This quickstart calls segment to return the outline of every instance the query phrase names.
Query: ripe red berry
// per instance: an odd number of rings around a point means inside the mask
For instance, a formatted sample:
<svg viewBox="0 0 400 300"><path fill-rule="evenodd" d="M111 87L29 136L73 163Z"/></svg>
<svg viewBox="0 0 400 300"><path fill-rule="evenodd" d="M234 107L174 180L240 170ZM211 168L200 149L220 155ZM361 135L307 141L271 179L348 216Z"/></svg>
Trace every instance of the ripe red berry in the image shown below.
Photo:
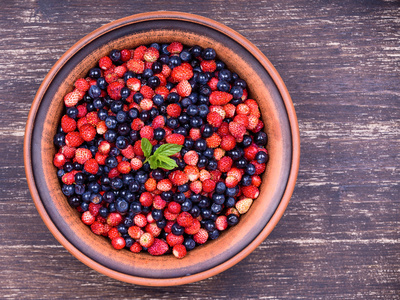
<svg viewBox="0 0 400 300"><path fill-rule="evenodd" d="M125 239L122 237L117 237L115 238L111 241L112 245L115 249L119 250L124 248L126 244Z"/></svg>

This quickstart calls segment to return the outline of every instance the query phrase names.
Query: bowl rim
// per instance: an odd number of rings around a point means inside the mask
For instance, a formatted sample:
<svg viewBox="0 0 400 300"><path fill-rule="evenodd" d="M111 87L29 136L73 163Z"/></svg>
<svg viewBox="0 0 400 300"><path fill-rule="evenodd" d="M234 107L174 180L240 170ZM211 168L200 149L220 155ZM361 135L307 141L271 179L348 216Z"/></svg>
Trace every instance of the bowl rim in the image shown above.
<svg viewBox="0 0 400 300"><path fill-rule="evenodd" d="M89 267L103 274L118 280L130 283L149 286L169 286L187 284L205 279L220 273L238 263L246 257L260 245L271 232L283 215L293 193L298 173L300 161L300 135L296 113L289 93L281 77L273 65L259 49L243 36L234 30L214 20L201 16L187 13L172 11L157 11L137 14L116 20L93 31L81 39L65 52L53 66L45 77L36 94L27 118L24 141L24 157L25 171L29 189L36 208L45 224L56 239L61 244L75 257ZM31 141L36 115L42 99L48 87L55 76L73 54L98 37L106 33L126 25L146 21L163 19L188 21L208 27L227 35L245 48L249 50L260 63L268 72L282 97L289 121L292 145L292 158L289 176L284 193L280 202L270 220L256 238L241 251L223 263L205 271L187 276L174 278L165 278L161 279L140 277L126 274L110 269L98 263L85 255L66 239L51 220L40 198L35 182L31 161Z"/></svg>

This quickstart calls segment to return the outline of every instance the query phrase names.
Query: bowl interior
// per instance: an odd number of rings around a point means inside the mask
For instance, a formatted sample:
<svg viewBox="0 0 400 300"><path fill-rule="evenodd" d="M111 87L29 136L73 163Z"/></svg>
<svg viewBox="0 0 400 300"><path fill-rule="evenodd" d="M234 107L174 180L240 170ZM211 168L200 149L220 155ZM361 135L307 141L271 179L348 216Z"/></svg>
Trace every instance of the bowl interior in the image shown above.
<svg viewBox="0 0 400 300"><path fill-rule="evenodd" d="M254 240L268 222L279 204L285 190L291 167L292 149L290 126L282 97L271 77L262 65L251 53L232 38L217 30L203 24L181 20L155 20L127 22L102 34L72 53L47 87L36 115L31 144L32 167L37 189L41 200L51 220L66 239L82 253L106 268L129 275L148 278L176 278L198 273L208 270L222 263L237 254ZM212 47L216 50L218 57L226 63L229 69L239 74L248 83L249 97L257 100L261 110L266 132L269 138L268 150L270 155L270 160L262 177L262 184L259 198L255 200L249 212L242 216L238 225L222 233L218 239L197 247L183 259L179 260L170 255L158 257L153 257L145 253L133 254L127 250L115 251L107 238L94 235L87 226L81 222L78 212L69 206L61 190L52 161L55 151L53 137L63 111L63 96L73 89L73 83L77 78L86 76L88 70L95 65L99 58L107 54L113 49L133 48L142 44L148 44L152 42L170 42L179 41L187 45L199 45L203 47Z"/></svg>

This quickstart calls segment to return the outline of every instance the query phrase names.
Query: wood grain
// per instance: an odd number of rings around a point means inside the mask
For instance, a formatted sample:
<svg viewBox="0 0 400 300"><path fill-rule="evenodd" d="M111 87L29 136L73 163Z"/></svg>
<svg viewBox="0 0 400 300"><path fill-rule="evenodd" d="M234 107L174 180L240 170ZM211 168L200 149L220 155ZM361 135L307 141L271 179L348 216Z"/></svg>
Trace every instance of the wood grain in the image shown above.
<svg viewBox="0 0 400 300"><path fill-rule="evenodd" d="M0 28L0 152L0 218L1 296L6 299L136 298L145 299L277 299L400 299L400 244L399 189L400 109L400 7L398 1L306 1L302 0L260 1L164 1L132 2L119 1L35 1L25 2L1 1ZM88 268L73 257L52 237L37 213L27 188L24 171L22 148L25 124L30 105L42 80L59 57L84 35L113 20L136 13L162 9L184 11L212 18L238 31L256 45L273 63L286 83L297 111L302 141L302 155L297 187L284 216L267 240L246 259L226 272L204 281L176 288L148 288L126 284L106 277Z"/></svg>

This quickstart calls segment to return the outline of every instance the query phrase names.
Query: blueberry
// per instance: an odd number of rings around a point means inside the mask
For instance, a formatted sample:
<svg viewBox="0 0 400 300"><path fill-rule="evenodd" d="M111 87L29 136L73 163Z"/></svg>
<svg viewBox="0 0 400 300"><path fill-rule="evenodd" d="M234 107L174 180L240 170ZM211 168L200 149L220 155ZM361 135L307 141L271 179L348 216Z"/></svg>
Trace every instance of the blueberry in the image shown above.
<svg viewBox="0 0 400 300"><path fill-rule="evenodd" d="M144 171L139 170L136 174L135 176L135 180L140 184L144 184L147 180L148 178L148 174Z"/></svg>
<svg viewBox="0 0 400 300"><path fill-rule="evenodd" d="M105 124L108 129L115 129L117 126L118 122L115 116L108 116L105 120Z"/></svg>
<svg viewBox="0 0 400 300"><path fill-rule="evenodd" d="M162 72L163 66L161 62L157 61L153 63L151 68L153 72L153 74L158 74Z"/></svg>
<svg viewBox="0 0 400 300"><path fill-rule="evenodd" d="M178 191L184 193L188 191L189 191L189 185L190 184L186 183L185 184L178 186Z"/></svg>
<svg viewBox="0 0 400 300"><path fill-rule="evenodd" d="M210 148L207 148L204 152L203 150L203 155L208 158L210 158L208 159L214 158L214 149Z"/></svg>
<svg viewBox="0 0 400 300"><path fill-rule="evenodd" d="M259 131L261 132L256 133L254 138L254 142L259 146L263 146L267 145L268 139L267 134L265 132Z"/></svg>
<svg viewBox="0 0 400 300"><path fill-rule="evenodd" d="M121 150L126 149L128 146L129 145L128 140L127 138L123 136L119 136L118 138L117 136L116 143L116 147Z"/></svg>
<svg viewBox="0 0 400 300"><path fill-rule="evenodd" d="M118 198L116 201L115 207L116 205L116 210L120 213L124 213L128 211L129 207L129 206L128 202L124 199L122 198Z"/></svg>
<svg viewBox="0 0 400 300"><path fill-rule="evenodd" d="M165 177L165 172L161 169L158 168L152 171L152 177L156 180L158 181L164 179Z"/></svg>
<svg viewBox="0 0 400 300"><path fill-rule="evenodd" d="M159 209L153 209L151 214L153 218L155 221L159 221L163 219L163 211Z"/></svg>
<svg viewBox="0 0 400 300"><path fill-rule="evenodd" d="M108 112L105 109L101 108L100 108L97 113L98 116L100 120L105 121L105 120L108 116Z"/></svg>
<svg viewBox="0 0 400 300"><path fill-rule="evenodd" d="M129 134L131 129L130 128L128 124L124 123L119 125L117 131L119 135L125 136Z"/></svg>
<svg viewBox="0 0 400 300"><path fill-rule="evenodd" d="M88 93L91 98L96 98L100 96L101 94L101 89L96 85L92 85L89 89Z"/></svg>
<svg viewBox="0 0 400 300"><path fill-rule="evenodd" d="M77 197L76 195L74 196L70 196L72 197L68 198L68 203L69 203L71 207L76 207L80 206L81 202L81 200L78 195Z"/></svg>
<svg viewBox="0 0 400 300"><path fill-rule="evenodd" d="M92 193L90 199L91 202L95 204L98 204L102 202L103 200L103 198L101 194L97 193Z"/></svg>
<svg viewBox="0 0 400 300"><path fill-rule="evenodd" d="M203 126L202 125L201 131L202 137L206 138L211 137L214 132L213 127L209 124L208 123Z"/></svg>
<svg viewBox="0 0 400 300"><path fill-rule="evenodd" d="M63 175L65 175L66 172L62 169L58 169L57 172L57 177L61 179Z"/></svg>
<svg viewBox="0 0 400 300"><path fill-rule="evenodd" d="M206 48L201 52L203 53L201 55L203 59L208 60L214 60L216 57L216 51L214 49L210 48Z"/></svg>
<svg viewBox="0 0 400 300"><path fill-rule="evenodd" d="M139 114L139 113L138 109L134 108L131 108L128 113L128 115L131 119L135 119L138 118Z"/></svg>
<svg viewBox="0 0 400 300"><path fill-rule="evenodd" d="M54 145L60 148L64 146L65 144L65 135L61 133L57 133L54 137L53 141Z"/></svg>
<svg viewBox="0 0 400 300"><path fill-rule="evenodd" d="M181 60L181 61L185 62L189 62L191 60L191 56L192 56L190 52L187 50L183 50L179 55L179 56Z"/></svg>
<svg viewBox="0 0 400 300"><path fill-rule="evenodd" d="M217 89L220 91L225 92L229 92L230 88L230 86L228 82L224 80L219 80L217 84Z"/></svg>
<svg viewBox="0 0 400 300"><path fill-rule="evenodd" d="M130 173L128 174L124 174L122 177L123 183L125 186L129 186L132 181L134 180L134 176ZM106 176L105 178L107 178Z"/></svg>
<svg viewBox="0 0 400 300"><path fill-rule="evenodd" d="M220 194L214 193L212 197L213 202L220 205L223 204L225 200L225 196L222 194Z"/></svg>
<svg viewBox="0 0 400 300"><path fill-rule="evenodd" d="M200 208L196 205L194 205L190 211L190 214L195 218L197 218L200 214Z"/></svg>
<svg viewBox="0 0 400 300"><path fill-rule="evenodd" d="M195 57L199 57L202 54L203 50L200 46L196 45L194 46L189 50L191 54Z"/></svg>
<svg viewBox="0 0 400 300"><path fill-rule="evenodd" d="M195 241L191 238L186 238L184 241L183 245L184 245L187 251L193 250L194 249L196 245Z"/></svg>
<svg viewBox="0 0 400 300"><path fill-rule="evenodd" d="M91 192L88 191L83 194L82 195L82 201L89 203L91 198Z"/></svg>
<svg viewBox="0 0 400 300"><path fill-rule="evenodd" d="M144 122L148 121L150 119L150 115L149 111L143 110L140 114L140 119Z"/></svg>
<svg viewBox="0 0 400 300"><path fill-rule="evenodd" d="M230 208L235 206L236 202L235 198L233 197L228 197L225 201L225 207Z"/></svg>
<svg viewBox="0 0 400 300"><path fill-rule="evenodd" d="M75 184L75 194L79 195L83 195L85 193L86 189L85 190L85 185L81 184Z"/></svg>
<svg viewBox="0 0 400 300"><path fill-rule="evenodd" d="M198 162L197 167L202 168L206 167L208 163L208 159L204 156L200 156Z"/></svg>
<svg viewBox="0 0 400 300"><path fill-rule="evenodd" d="M193 203L199 203L201 199L202 196L199 194L192 194L190 198Z"/></svg>
<svg viewBox="0 0 400 300"><path fill-rule="evenodd" d="M198 74L196 78L196 82L202 85L203 85L207 84L208 80L209 80L207 75L203 72L202 72Z"/></svg>
<svg viewBox="0 0 400 300"><path fill-rule="evenodd" d="M202 104L198 106L199 113L198 113L201 118L205 118L209 112L209 109L207 105L206 104Z"/></svg>
<svg viewBox="0 0 400 300"><path fill-rule="evenodd" d="M179 127L172 132L179 134L180 134L184 136L187 136L188 135L187 130L183 127Z"/></svg>
<svg viewBox="0 0 400 300"><path fill-rule="evenodd" d="M205 229L210 232L214 230L215 230L215 223L213 221L209 220L208 220L204 222L204 229Z"/></svg>
<svg viewBox="0 0 400 300"><path fill-rule="evenodd" d="M225 68L225 63L220 60L216 60L216 70L219 71Z"/></svg>
<svg viewBox="0 0 400 300"><path fill-rule="evenodd" d="M135 214L135 215L141 213L142 211L142 207L140 203L141 202L137 202L135 201L130 204L130 208L129 208L131 212Z"/></svg>
<svg viewBox="0 0 400 300"><path fill-rule="evenodd" d="M73 164L70 162L66 162L63 167L64 171L67 172L71 172L73 169Z"/></svg>
<svg viewBox="0 0 400 300"><path fill-rule="evenodd" d="M205 140L203 139L199 139L194 142L194 148L196 151L200 151L201 152L206 150L207 148L207 144Z"/></svg>
<svg viewBox="0 0 400 300"><path fill-rule="evenodd" d="M118 166L118 162L116 158L115 157L110 155L110 156L107 157L105 161L106 166L107 166L112 169L112 168L116 168Z"/></svg>
<svg viewBox="0 0 400 300"><path fill-rule="evenodd" d="M135 180L131 180L133 181L130 181L129 186L129 191L132 191L130 192L135 193L139 191L140 187L139 183Z"/></svg>
<svg viewBox="0 0 400 300"><path fill-rule="evenodd" d="M205 105L209 106L210 105L209 101L209 97L204 95L199 95L199 99L198 102L199 106L201 105Z"/></svg>
<svg viewBox="0 0 400 300"><path fill-rule="evenodd" d="M175 129L179 127L179 121L175 118L168 118L166 122L166 126L170 127L171 129Z"/></svg>
<svg viewBox="0 0 400 300"><path fill-rule="evenodd" d="M166 201L168 202L172 200L173 196L173 193L170 191L165 191L161 193L161 198Z"/></svg>
<svg viewBox="0 0 400 300"><path fill-rule="evenodd" d="M227 222L229 226L233 226L237 224L239 222L239 218L235 215L233 214L229 214L227 217Z"/></svg>
<svg viewBox="0 0 400 300"><path fill-rule="evenodd" d="M77 118L79 112L77 108L75 107L69 107L66 112L66 113L69 117L74 119Z"/></svg>
<svg viewBox="0 0 400 300"><path fill-rule="evenodd" d="M167 223L166 219L162 218L164 219L162 219L158 221L156 221L156 223L157 227L161 229L165 228L165 227Z"/></svg>
<svg viewBox="0 0 400 300"><path fill-rule="evenodd" d="M181 208L181 210L185 212L187 212L191 210L193 205L191 201L188 199L187 199L182 203Z"/></svg>
<svg viewBox="0 0 400 300"><path fill-rule="evenodd" d="M149 112L150 112L150 116L151 120L152 120L159 115L159 112L157 108L153 107L152 107Z"/></svg>
<svg viewBox="0 0 400 300"><path fill-rule="evenodd" d="M236 167L242 169L246 168L248 164L247 160L244 158L239 158L235 163Z"/></svg>
<svg viewBox="0 0 400 300"><path fill-rule="evenodd" d="M114 62L118 62L121 58L121 52L119 50L115 49L113 49L110 53L109 55L110 59Z"/></svg>
<svg viewBox="0 0 400 300"><path fill-rule="evenodd" d="M186 97L182 99L180 103L182 107L183 108L187 108L192 104L192 100L189 98Z"/></svg>
<svg viewBox="0 0 400 300"><path fill-rule="evenodd" d="M186 138L183 145L184 149L185 149L189 150L193 148L194 144L194 141L190 138Z"/></svg>
<svg viewBox="0 0 400 300"><path fill-rule="evenodd" d="M121 154L121 153L119 149L114 147L114 148L111 149L109 154L112 156L116 157L117 156Z"/></svg>
<svg viewBox="0 0 400 300"><path fill-rule="evenodd" d="M190 118L190 122L189 120L190 126L192 126L194 128L198 128L202 126L203 122L203 120L199 117L194 117Z"/></svg>
<svg viewBox="0 0 400 300"><path fill-rule="evenodd" d="M127 71L123 76L123 78L125 82L129 79L134 78L135 76L134 72L130 71Z"/></svg>
<svg viewBox="0 0 400 300"><path fill-rule="evenodd" d="M171 92L173 93L168 94L167 99L166 99L168 103L175 103L179 102L180 98L180 96L175 92Z"/></svg>
<svg viewBox="0 0 400 300"><path fill-rule="evenodd" d="M189 123L190 119L189 115L188 114L184 112L184 113L181 114L178 118L178 120L180 124L185 124Z"/></svg>
<svg viewBox="0 0 400 300"><path fill-rule="evenodd" d="M243 95L243 91L242 87L238 86L233 86L230 91L231 95L232 93L233 99L240 99Z"/></svg>
<svg viewBox="0 0 400 300"><path fill-rule="evenodd" d="M168 64L169 60L169 56L166 54L161 54L159 57L159 61L163 64Z"/></svg>
<svg viewBox="0 0 400 300"><path fill-rule="evenodd" d="M241 158L241 156L242 156L240 151L239 149L235 147L235 148L228 152L230 153L228 155L235 161Z"/></svg>
<svg viewBox="0 0 400 300"><path fill-rule="evenodd" d="M122 110L120 112L119 110L116 116L116 119L118 123L123 123L127 121L128 116L126 112Z"/></svg>
<svg viewBox="0 0 400 300"><path fill-rule="evenodd" d="M196 116L199 112L199 110L197 106L192 104L193 105L189 105L187 109L187 114L190 116Z"/></svg>
<svg viewBox="0 0 400 300"><path fill-rule="evenodd" d="M252 183L252 179L250 175L244 174L246 175L243 175L241 182L242 186L250 186Z"/></svg>
<svg viewBox="0 0 400 300"><path fill-rule="evenodd" d="M109 212L112 213L110 212L115 212L116 210L115 203L110 203L108 207Z"/></svg>
<svg viewBox="0 0 400 300"><path fill-rule="evenodd" d="M158 94L156 94L153 98L153 100L152 98L154 104L157 106L159 106L163 104L164 103L164 99L163 96L162 96Z"/></svg>
<svg viewBox="0 0 400 300"><path fill-rule="evenodd" d="M147 85L151 87L153 89L157 88L160 84L161 83L160 80L157 76L152 76L148 79L147 84Z"/></svg>
<svg viewBox="0 0 400 300"><path fill-rule="evenodd" d="M210 159L207 166L207 170L209 171L213 171L217 169L218 165L217 161L214 159Z"/></svg>
<svg viewBox="0 0 400 300"><path fill-rule="evenodd" d="M99 193L101 188L100 189L100 185L96 182L90 182L88 185L88 190L93 193Z"/></svg>
<svg viewBox="0 0 400 300"><path fill-rule="evenodd" d="M90 69L88 73L88 76L92 78L96 79L100 77L101 77L101 69L96 67L91 69Z"/></svg>
<svg viewBox="0 0 400 300"><path fill-rule="evenodd" d="M210 95L212 91L210 87L208 85L204 84L205 85L201 85L199 88L199 92L201 95L210 96Z"/></svg>
<svg viewBox="0 0 400 300"><path fill-rule="evenodd" d="M180 57L178 56L171 56L169 59L168 66L172 69L176 67L177 66L181 65L182 61Z"/></svg>
<svg viewBox="0 0 400 300"><path fill-rule="evenodd" d="M135 242L133 238L129 237L124 238L125 240L125 246L126 248L130 248L134 243Z"/></svg>
<svg viewBox="0 0 400 300"><path fill-rule="evenodd" d="M121 97L124 99L128 98L130 96L131 90L127 87L123 87L120 92Z"/></svg>
<svg viewBox="0 0 400 300"><path fill-rule="evenodd" d="M171 82L166 82L168 83L164 86L169 90L171 90L174 86L175 85Z"/></svg>
<svg viewBox="0 0 400 300"><path fill-rule="evenodd" d="M180 226L178 223L174 223L171 228L171 232L175 235L183 235L184 231L184 227Z"/></svg>
<svg viewBox="0 0 400 300"><path fill-rule="evenodd" d="M224 182L218 182L215 187L215 193L218 194L224 194L226 190L226 186Z"/></svg>
<svg viewBox="0 0 400 300"><path fill-rule="evenodd" d="M254 165L255 164L250 163L246 166L245 173L249 175L254 175L256 171L256 169Z"/></svg>
<svg viewBox="0 0 400 300"><path fill-rule="evenodd" d="M134 102L138 104L140 104L140 103L144 98L142 94L138 92L136 92L133 97Z"/></svg>
<svg viewBox="0 0 400 300"><path fill-rule="evenodd" d="M252 140L251 136L247 135L245 135L244 134L242 143L243 147L247 147L251 145L252 144Z"/></svg>
<svg viewBox="0 0 400 300"><path fill-rule="evenodd" d="M236 187L232 187L234 188L227 188L225 194L230 197L235 197L238 193L238 188Z"/></svg>
<svg viewBox="0 0 400 300"><path fill-rule="evenodd" d="M219 231L216 229L215 229L209 233L209 238L212 240L214 240L218 238L219 236Z"/></svg>
<svg viewBox="0 0 400 300"><path fill-rule="evenodd" d="M183 192L178 192L180 193L175 193L173 197L174 201L181 204L186 200L185 194L184 196Z"/></svg>
<svg viewBox="0 0 400 300"><path fill-rule="evenodd" d="M208 219L211 215L212 213L210 209L203 208L202 210L201 208L201 215L204 219Z"/></svg>
<svg viewBox="0 0 400 300"><path fill-rule="evenodd" d="M116 177L111 180L111 188L114 190L118 190L122 188L123 184L122 179Z"/></svg>
<svg viewBox="0 0 400 300"><path fill-rule="evenodd" d="M232 77L232 73L227 69L223 69L221 70L220 70L218 74L218 78L219 80L223 80L229 82L231 81Z"/></svg>
<svg viewBox="0 0 400 300"><path fill-rule="evenodd" d="M89 208L89 204L85 202L82 202L80 205L81 210L83 211L87 211Z"/></svg>
<svg viewBox="0 0 400 300"><path fill-rule="evenodd" d="M210 206L210 202L208 198L206 197L201 197L203 198L199 201L198 206L201 208L206 208Z"/></svg>

